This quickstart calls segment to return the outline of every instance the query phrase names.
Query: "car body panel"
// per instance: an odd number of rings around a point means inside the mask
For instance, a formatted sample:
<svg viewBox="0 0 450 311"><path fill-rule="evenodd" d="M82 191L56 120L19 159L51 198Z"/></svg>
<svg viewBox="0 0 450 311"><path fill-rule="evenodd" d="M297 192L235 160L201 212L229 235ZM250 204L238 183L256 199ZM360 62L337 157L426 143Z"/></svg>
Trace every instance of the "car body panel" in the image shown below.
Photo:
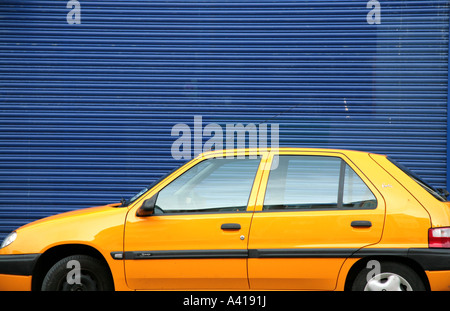
<svg viewBox="0 0 450 311"><path fill-rule="evenodd" d="M429 280L430 288L433 291L449 291L450 289L449 281L450 279L450 271L425 271L428 279Z"/></svg>
<svg viewBox="0 0 450 311"><path fill-rule="evenodd" d="M31 289L32 276L31 275L27 276L20 275L16 275L0 274L0 291L30 291Z"/></svg>
<svg viewBox="0 0 450 311"><path fill-rule="evenodd" d="M329 210L267 211L262 211L264 192L266 188L262 187L257 195L260 199L253 217L248 249L281 249L285 254L277 258L250 258L248 263L250 288L255 289L287 289L310 290L335 290L337 277L344 261L357 249L379 242L382 236L385 214L385 205L384 198L359 170L348 157L340 152L328 152L290 151L285 150L271 156L272 162L277 156L290 155L310 155L343 159L370 187L377 199L378 205L376 209L345 210ZM373 225L368 228L355 228L351 226L352 221L370 221ZM271 172L267 168L264 178L265 182Z"/></svg>
<svg viewBox="0 0 450 311"><path fill-rule="evenodd" d="M400 198L409 197L413 204L420 204L427 213L431 222L430 226L435 227L444 227L450 225L450 212L449 203L441 202L437 200L422 187L389 161L387 157L375 154L370 154L371 158L391 176L391 180L394 180L404 187L404 194L400 195L392 195L390 199L394 200ZM414 209L403 209L404 212L414 210ZM430 213L433 215L431 219ZM405 193L408 192L408 196ZM418 212L421 209L417 209ZM400 214L402 211L398 211Z"/></svg>
<svg viewBox="0 0 450 311"><path fill-rule="evenodd" d="M241 289L345 290L349 276L361 259L387 257L411 260L423 270L431 289L450 290L449 267L435 263L443 258L450 258L450 250L432 252L433 261L427 261L429 227L450 227L450 203L440 202L388 160L385 156L355 151L327 149L281 148L276 150L259 150L247 149L209 152L201 155L170 174L130 205L125 207L114 204L69 212L46 218L18 228L16 241L0 250L0 257L8 261L8 256L29 255L39 256L61 246L84 245L98 251L105 260L113 276L116 290L177 289L232 290ZM278 155L316 155L326 157L338 157L344 160L364 182L377 199L378 206L374 209L295 211L262 211L271 164ZM187 213L142 217L135 215L143 202L153 196L183 173L202 161L216 157L236 157L245 155L252 156L261 155L261 161L250 193L246 210L241 212ZM35 273L22 275L4 273L0 271L0 290L29 290ZM371 221L372 227L353 228L350 224L354 221ZM221 230L223 223L240 224L240 230Z"/></svg>
<svg viewBox="0 0 450 311"><path fill-rule="evenodd" d="M135 289L203 289L207 281L208 289L248 289L246 258L226 258L230 254L239 254L238 250L246 251L247 247L246 237L241 241L240 236L248 237L252 213L243 213L235 214L203 214L136 217L131 213L127 221L125 239L125 256L132 252L141 259L125 260L125 265L128 286ZM221 230L221 225L225 223L237 223L241 225L241 229L228 231ZM158 254L166 250L171 252L163 259L158 259ZM222 256L207 258L212 253L220 254L219 250L223 252Z"/></svg>
<svg viewBox="0 0 450 311"><path fill-rule="evenodd" d="M124 220L128 209L117 208L118 204L110 204L103 206L95 207L77 210L59 214L42 219L23 226L16 230L18 237L12 244L0 250L0 255L23 254L41 254L55 247L66 245L85 245L93 248L100 252L107 262L113 272L113 276L116 284L116 288L127 289L125 282L125 276L123 272L123 263L113 260L110 255L110 248L117 250L123 249L123 240Z"/></svg>
<svg viewBox="0 0 450 311"><path fill-rule="evenodd" d="M126 260L127 282L130 287L136 289L204 289L207 282L209 289L236 289L243 290L248 289L246 252L248 236L253 213L254 204L260 184L263 169L267 155L261 160L250 195L246 211L237 213L189 213L178 215L156 215L149 217L136 217L136 208L132 207L126 221L125 236L125 255L133 252L148 253L147 258L139 260ZM199 158L175 173L140 199L142 202L151 197L187 170L206 159L213 158L211 154ZM160 252L166 250L172 251L172 256L167 256L163 259L155 259L155 252ZM239 224L241 229L233 230L221 230L222 224ZM208 258L210 253L217 254L212 258ZM257 153L245 153L250 156ZM140 206L139 202L134 205Z"/></svg>

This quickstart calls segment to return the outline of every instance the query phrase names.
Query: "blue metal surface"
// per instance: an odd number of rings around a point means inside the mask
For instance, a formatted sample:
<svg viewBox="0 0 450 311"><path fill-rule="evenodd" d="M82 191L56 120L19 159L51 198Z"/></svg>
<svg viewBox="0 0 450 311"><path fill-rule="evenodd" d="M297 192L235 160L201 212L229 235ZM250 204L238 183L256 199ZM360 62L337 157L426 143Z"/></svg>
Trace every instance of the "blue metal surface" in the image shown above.
<svg viewBox="0 0 450 311"><path fill-rule="evenodd" d="M447 175L446 177L446 181L447 189L450 184L450 133L450 120L448 117L448 111L450 111L450 88L447 88L447 142L446 140L447 146L447 167L446 171ZM449 59L448 74L448 81L450 81L450 61ZM449 45L449 51L450 49L450 40L448 41ZM450 22L449 24L449 34L450 32Z"/></svg>
<svg viewBox="0 0 450 311"><path fill-rule="evenodd" d="M132 194L182 162L171 158L170 147L176 138L170 135L172 127L179 122L193 126L194 115L201 115L204 123L278 123L280 127L280 146L351 148L387 154L406 165L436 186L446 186L447 177L448 43L449 24L448 1L381 1L381 24L368 25L366 1L262 1L81 1L81 24L68 25L66 1L24 0L0 2L0 237L23 223L58 212L117 201Z"/></svg>

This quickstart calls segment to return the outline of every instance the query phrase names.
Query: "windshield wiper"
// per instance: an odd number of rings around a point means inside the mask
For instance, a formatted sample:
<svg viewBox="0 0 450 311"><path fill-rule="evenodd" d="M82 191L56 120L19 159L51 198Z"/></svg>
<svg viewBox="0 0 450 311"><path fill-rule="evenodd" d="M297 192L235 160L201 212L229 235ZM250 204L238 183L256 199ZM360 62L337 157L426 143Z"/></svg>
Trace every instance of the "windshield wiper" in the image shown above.
<svg viewBox="0 0 450 311"><path fill-rule="evenodd" d="M448 189L442 188L436 188L436 189L441 195L445 200L446 202L447 200L447 198L450 194L447 190Z"/></svg>
<svg viewBox="0 0 450 311"><path fill-rule="evenodd" d="M175 168L168 173L162 176L158 179L153 182L148 186L146 187L130 198L128 199L126 199L122 197L120 207L126 207L128 206L139 198L145 193L155 186L155 185L161 181L177 169L178 168Z"/></svg>
<svg viewBox="0 0 450 311"><path fill-rule="evenodd" d="M120 203L121 201L121 205L118 207L124 207L128 206L128 200L123 197L122 196Z"/></svg>

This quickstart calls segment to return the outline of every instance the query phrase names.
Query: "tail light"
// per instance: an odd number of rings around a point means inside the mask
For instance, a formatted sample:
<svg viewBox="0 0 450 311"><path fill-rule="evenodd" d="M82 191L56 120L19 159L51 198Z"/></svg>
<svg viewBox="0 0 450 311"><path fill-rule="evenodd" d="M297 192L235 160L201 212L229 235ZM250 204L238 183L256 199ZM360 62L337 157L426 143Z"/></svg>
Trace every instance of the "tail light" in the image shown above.
<svg viewBox="0 0 450 311"><path fill-rule="evenodd" d="M450 227L444 227L440 228L430 228L428 232L429 242L429 247L432 248L450 248Z"/></svg>

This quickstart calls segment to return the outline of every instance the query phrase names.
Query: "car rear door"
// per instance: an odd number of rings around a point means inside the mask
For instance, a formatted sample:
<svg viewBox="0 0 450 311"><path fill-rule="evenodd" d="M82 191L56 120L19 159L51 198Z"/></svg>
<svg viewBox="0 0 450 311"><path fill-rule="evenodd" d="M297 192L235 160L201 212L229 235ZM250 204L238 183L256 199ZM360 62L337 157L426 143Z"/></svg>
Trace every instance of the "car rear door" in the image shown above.
<svg viewBox="0 0 450 311"><path fill-rule="evenodd" d="M384 199L363 173L343 154L336 152L280 152L279 155L271 155L268 164L272 169L266 169L263 178L250 231L248 269L250 289L261 289L333 290L336 286L337 277L344 260L359 248L376 243L381 239L385 213Z"/></svg>

